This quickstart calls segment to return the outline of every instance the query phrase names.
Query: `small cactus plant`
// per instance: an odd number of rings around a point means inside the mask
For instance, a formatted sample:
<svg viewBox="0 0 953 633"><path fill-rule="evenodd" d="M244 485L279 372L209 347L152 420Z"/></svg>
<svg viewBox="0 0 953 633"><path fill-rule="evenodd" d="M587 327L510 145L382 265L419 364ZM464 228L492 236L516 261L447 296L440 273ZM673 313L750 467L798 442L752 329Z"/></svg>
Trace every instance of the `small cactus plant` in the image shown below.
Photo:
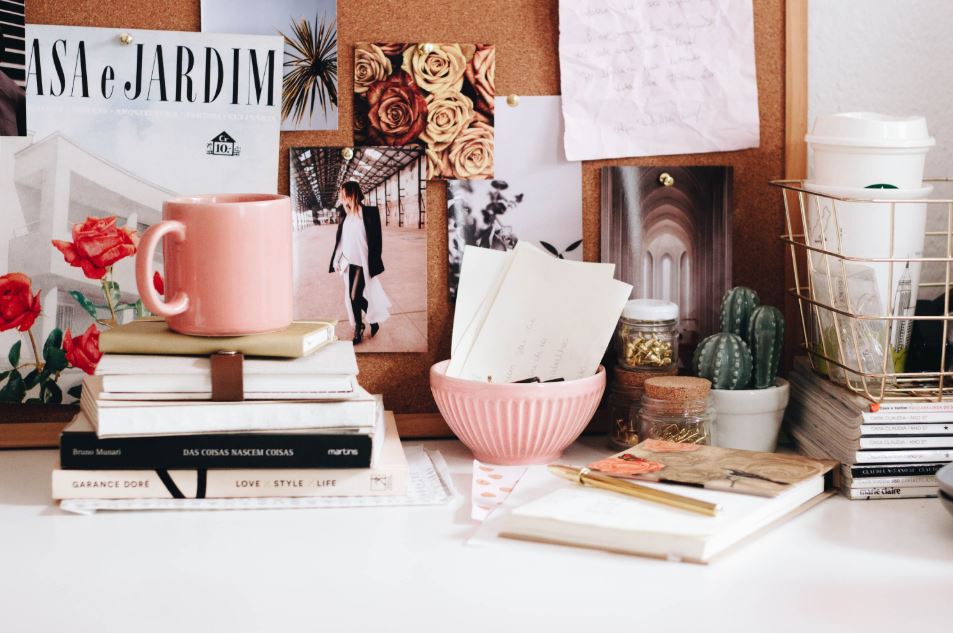
<svg viewBox="0 0 953 633"><path fill-rule="evenodd" d="M747 287L739 286L727 291L722 300L720 314L720 323L722 332L728 332L738 335L747 340L750 318L751 314L759 304L759 297L755 291Z"/></svg>
<svg viewBox="0 0 953 633"><path fill-rule="evenodd" d="M753 388L758 389L763 389L773 385L777 377L783 344L784 324L783 314L776 308L772 306L758 306L751 314L747 342L753 359Z"/></svg>
<svg viewBox="0 0 953 633"><path fill-rule="evenodd" d="M752 372L752 356L745 341L738 335L726 331L706 337L696 349L693 359L694 370L698 376L710 380L714 389L743 389L750 383Z"/></svg>
<svg viewBox="0 0 953 633"><path fill-rule="evenodd" d="M701 341L692 360L696 375L711 380L715 389L739 390L748 388L763 389L773 386L777 377L783 341L784 319L779 309L769 306L760 306L758 296L754 290L744 287L735 287L726 292L721 305L721 320L722 332L710 336Z"/></svg>

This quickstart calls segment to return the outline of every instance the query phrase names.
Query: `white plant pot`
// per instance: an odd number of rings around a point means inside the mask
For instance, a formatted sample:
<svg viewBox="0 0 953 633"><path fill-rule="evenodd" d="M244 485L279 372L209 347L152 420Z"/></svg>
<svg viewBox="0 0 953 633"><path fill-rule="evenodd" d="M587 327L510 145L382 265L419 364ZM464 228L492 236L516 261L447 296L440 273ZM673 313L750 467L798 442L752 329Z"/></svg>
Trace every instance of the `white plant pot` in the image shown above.
<svg viewBox="0 0 953 633"><path fill-rule="evenodd" d="M769 452L773 452L777 449L778 438L785 410L789 400L790 385L786 380L779 378L775 381L775 386L766 389L728 390L713 389L711 393L716 411L716 419L713 444L719 447Z"/></svg>

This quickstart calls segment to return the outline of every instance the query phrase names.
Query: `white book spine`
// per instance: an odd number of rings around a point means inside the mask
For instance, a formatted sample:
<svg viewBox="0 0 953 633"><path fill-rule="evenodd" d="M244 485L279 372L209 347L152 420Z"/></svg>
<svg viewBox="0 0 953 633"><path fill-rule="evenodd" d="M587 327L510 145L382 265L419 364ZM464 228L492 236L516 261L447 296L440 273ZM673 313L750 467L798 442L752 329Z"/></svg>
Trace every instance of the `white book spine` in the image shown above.
<svg viewBox="0 0 953 633"><path fill-rule="evenodd" d="M190 498L295 497L336 496L371 496L404 495L407 489L407 467L403 466L398 468L277 470L259 469L213 470L205 471L204 495L199 495L201 471L189 470L167 471L167 482L157 471L137 470L54 470L52 476L53 499L131 499Z"/></svg>
<svg viewBox="0 0 953 633"><path fill-rule="evenodd" d="M938 486L931 486L905 487L893 486L885 486L887 487L851 488L844 491L845 495L849 499L855 500L913 498L936 497L938 493Z"/></svg>
<svg viewBox="0 0 953 633"><path fill-rule="evenodd" d="M864 424L861 428L861 436L867 436L890 435L953 435L953 423L913 423L909 424Z"/></svg>
<svg viewBox="0 0 953 633"><path fill-rule="evenodd" d="M908 423L953 423L953 412L941 411L900 411L896 412L882 412L874 413L866 412L862 413L863 420L864 424L885 424Z"/></svg>
<svg viewBox="0 0 953 633"><path fill-rule="evenodd" d="M944 462L953 461L953 450L945 449L929 449L925 450L861 450L855 452L855 464L903 463L933 462L937 461Z"/></svg>
<svg viewBox="0 0 953 633"><path fill-rule="evenodd" d="M953 402L890 402L877 405L879 412L886 413L911 412L945 412L953 415Z"/></svg>
<svg viewBox="0 0 953 633"><path fill-rule="evenodd" d="M913 487L930 486L937 487L937 481L935 476L898 476L896 477L868 477L851 479L847 480L851 489L865 488L888 487Z"/></svg>
<svg viewBox="0 0 953 633"><path fill-rule="evenodd" d="M104 392L119 393L211 393L211 377L207 374L182 374L178 375L160 374L147 375L118 374L102 376L102 388ZM243 386L246 393L261 392L352 392L354 388L354 379L349 376L325 376L294 374L273 374L269 375L247 374L243 377Z"/></svg>
<svg viewBox="0 0 953 633"><path fill-rule="evenodd" d="M374 427L377 417L377 401L372 399L332 402L302 402L246 401L238 403L149 403L150 406L98 406L92 412L87 400L83 401L83 412L95 423L99 437L252 431L283 429L288 430L339 427Z"/></svg>
<svg viewBox="0 0 953 633"><path fill-rule="evenodd" d="M859 441L859 445L861 449L921 449L944 448L953 448L953 436L913 436L901 437L885 436L883 437L861 437Z"/></svg>

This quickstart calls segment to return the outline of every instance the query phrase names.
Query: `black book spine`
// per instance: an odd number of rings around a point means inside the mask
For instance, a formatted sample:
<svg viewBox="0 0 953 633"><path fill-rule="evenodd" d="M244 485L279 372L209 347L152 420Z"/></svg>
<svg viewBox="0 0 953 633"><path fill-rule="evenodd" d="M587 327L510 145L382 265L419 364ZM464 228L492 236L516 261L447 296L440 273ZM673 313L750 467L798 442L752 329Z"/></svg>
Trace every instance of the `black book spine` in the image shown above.
<svg viewBox="0 0 953 633"><path fill-rule="evenodd" d="M857 465L851 467L851 474L852 478L879 477L912 476L934 475L944 464L942 463L928 463L924 464L884 465L861 466Z"/></svg>
<svg viewBox="0 0 953 633"><path fill-rule="evenodd" d="M99 439L94 432L61 433L60 450L60 462L63 469L214 469L247 468L287 469L296 468L369 468L373 441L370 436L357 434L218 434L117 438Z"/></svg>

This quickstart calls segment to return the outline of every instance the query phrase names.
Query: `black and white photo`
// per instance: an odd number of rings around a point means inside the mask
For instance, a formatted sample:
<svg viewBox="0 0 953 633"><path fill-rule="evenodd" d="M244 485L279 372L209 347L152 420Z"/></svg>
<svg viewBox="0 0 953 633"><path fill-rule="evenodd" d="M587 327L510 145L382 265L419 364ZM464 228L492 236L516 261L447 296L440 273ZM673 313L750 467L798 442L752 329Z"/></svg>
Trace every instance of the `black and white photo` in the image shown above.
<svg viewBox="0 0 953 633"><path fill-rule="evenodd" d="M527 240L556 257L582 261L582 188L580 163L565 161L559 135L553 132L562 126L559 97L521 97L515 107L508 105L506 98L497 98L495 103L496 119L495 178L491 180L448 180L448 221L449 298L455 300L464 246L471 245L498 250L511 250L519 240Z"/></svg>
<svg viewBox="0 0 953 633"><path fill-rule="evenodd" d="M0 10L0 136L27 136L27 119L25 59L25 4L23 0L9 0L2 3Z"/></svg>

